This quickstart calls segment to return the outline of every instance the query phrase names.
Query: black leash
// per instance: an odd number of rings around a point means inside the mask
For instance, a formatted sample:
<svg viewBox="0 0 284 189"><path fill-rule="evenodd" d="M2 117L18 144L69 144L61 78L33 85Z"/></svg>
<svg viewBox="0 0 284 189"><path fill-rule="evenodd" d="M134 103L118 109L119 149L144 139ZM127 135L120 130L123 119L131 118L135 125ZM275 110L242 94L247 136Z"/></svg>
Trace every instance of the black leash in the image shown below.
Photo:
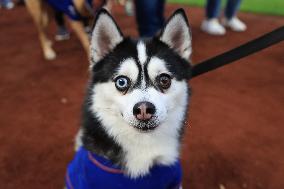
<svg viewBox="0 0 284 189"><path fill-rule="evenodd" d="M192 78L213 70L225 65L233 62L249 55L280 42L284 39L284 26L283 26L279 28L247 43L226 52L204 61L194 66L193 65L192 74ZM284 55L284 48L283 50L283 57Z"/></svg>

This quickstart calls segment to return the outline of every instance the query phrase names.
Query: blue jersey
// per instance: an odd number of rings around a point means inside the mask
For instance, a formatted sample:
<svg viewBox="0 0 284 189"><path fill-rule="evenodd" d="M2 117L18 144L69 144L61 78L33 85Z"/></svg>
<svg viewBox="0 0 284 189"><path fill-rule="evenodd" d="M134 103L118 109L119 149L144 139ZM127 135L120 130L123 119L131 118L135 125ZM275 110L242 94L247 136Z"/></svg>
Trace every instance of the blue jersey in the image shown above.
<svg viewBox="0 0 284 189"><path fill-rule="evenodd" d="M75 20L80 20L81 18L80 14L78 12L75 7L73 3L73 0L47 0L47 1L53 8L62 12L67 15L70 19ZM91 6L92 8L92 0L86 0L86 4L87 2L88 6Z"/></svg>
<svg viewBox="0 0 284 189"><path fill-rule="evenodd" d="M110 160L107 159L92 153L88 151L84 148L80 148L76 154L74 160L69 164L66 175L66 185L67 189L178 189L181 184L181 166L179 161L172 165L168 166L157 165L151 168L150 173L145 176L133 179L126 176L120 168L112 164Z"/></svg>

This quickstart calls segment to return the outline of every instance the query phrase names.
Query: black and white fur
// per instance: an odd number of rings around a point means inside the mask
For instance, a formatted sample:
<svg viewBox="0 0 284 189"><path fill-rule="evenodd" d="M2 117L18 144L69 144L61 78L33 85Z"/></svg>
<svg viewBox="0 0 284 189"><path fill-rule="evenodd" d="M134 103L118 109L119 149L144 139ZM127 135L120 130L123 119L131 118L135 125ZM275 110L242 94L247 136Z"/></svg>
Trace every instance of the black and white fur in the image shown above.
<svg viewBox="0 0 284 189"><path fill-rule="evenodd" d="M188 106L190 91L187 80L190 78L191 66L188 60L191 53L191 35L187 19L184 11L180 9L173 14L160 34L152 39L134 40L124 36L111 16L107 11L103 10L98 14L92 34L91 45L91 76L84 105L83 118L83 124L76 138L76 148L82 145L90 151L107 158L123 168L127 175L132 178L136 178L147 174L152 166L156 164L170 165L174 163L179 156L181 138L183 131L184 123ZM150 121L144 122L137 119L133 114L133 106L142 101L146 101L152 103L155 107L155 113ZM124 76L128 78L131 84L127 91L119 91L115 85L115 79L120 76ZM161 89L157 80L163 73L171 77L171 86L167 89Z"/></svg>

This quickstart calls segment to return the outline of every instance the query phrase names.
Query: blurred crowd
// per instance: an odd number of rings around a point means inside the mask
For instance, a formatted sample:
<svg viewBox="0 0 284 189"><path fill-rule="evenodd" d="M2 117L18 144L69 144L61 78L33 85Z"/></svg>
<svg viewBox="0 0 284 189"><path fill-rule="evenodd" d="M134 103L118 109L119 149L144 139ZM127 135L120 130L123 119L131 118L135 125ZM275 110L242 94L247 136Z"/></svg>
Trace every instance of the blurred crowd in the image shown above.
<svg viewBox="0 0 284 189"><path fill-rule="evenodd" d="M113 3L118 3L124 6L126 14L130 16L136 15L139 33L141 37L151 37L161 28L164 23L164 18L165 0L105 0L105 6L110 12ZM228 0L224 9L224 17L219 20L221 9L221 0L207 0L205 11L205 18L201 25L201 30L209 34L214 35L224 35L226 32L226 27L234 31L241 32L246 30L246 26L237 16L237 12L241 4L241 0ZM55 38L58 40L64 40L69 38L69 33L66 29L63 16L63 12L56 10L55 9L54 14L55 20L58 26L58 30ZM11 0L0 0L0 8L10 9L14 8L15 4L23 4L25 0L19 0L15 1Z"/></svg>
<svg viewBox="0 0 284 189"><path fill-rule="evenodd" d="M85 7L93 18L96 11L102 7L106 8L110 13L114 3L124 6L125 12L128 16L135 16L140 37L145 38L154 36L161 29L165 22L164 13L166 0L85 0ZM238 32L246 31L247 26L236 16L242 0L227 0L226 4L224 8L224 13L222 14L221 0L207 0L205 8L205 17L201 24L201 30L211 35L225 35L227 29ZM53 7L53 16L57 26L57 30L54 38L58 41L67 40L71 37L65 23L65 16L74 21L80 21L84 26L84 31L90 35L91 29L90 19L81 15L75 10L69 10L71 7L64 8L63 4L66 5L70 4L75 5L75 0L43 0ZM0 0L0 7L6 9L13 9L16 4L25 4L25 0ZM55 54L48 59L55 58ZM76 15L72 15L75 11ZM82 46L89 46L85 45Z"/></svg>

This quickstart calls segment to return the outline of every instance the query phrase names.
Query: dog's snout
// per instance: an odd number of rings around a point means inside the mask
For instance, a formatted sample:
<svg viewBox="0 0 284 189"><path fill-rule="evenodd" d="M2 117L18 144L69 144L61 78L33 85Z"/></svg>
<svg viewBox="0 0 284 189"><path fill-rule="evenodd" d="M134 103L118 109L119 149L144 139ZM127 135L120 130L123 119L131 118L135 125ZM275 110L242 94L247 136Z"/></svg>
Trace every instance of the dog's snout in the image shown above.
<svg viewBox="0 0 284 189"><path fill-rule="evenodd" d="M135 117L139 120L144 121L150 120L155 113L156 109L154 105L152 103L148 102L140 102L136 104L135 105L133 108L133 113Z"/></svg>

